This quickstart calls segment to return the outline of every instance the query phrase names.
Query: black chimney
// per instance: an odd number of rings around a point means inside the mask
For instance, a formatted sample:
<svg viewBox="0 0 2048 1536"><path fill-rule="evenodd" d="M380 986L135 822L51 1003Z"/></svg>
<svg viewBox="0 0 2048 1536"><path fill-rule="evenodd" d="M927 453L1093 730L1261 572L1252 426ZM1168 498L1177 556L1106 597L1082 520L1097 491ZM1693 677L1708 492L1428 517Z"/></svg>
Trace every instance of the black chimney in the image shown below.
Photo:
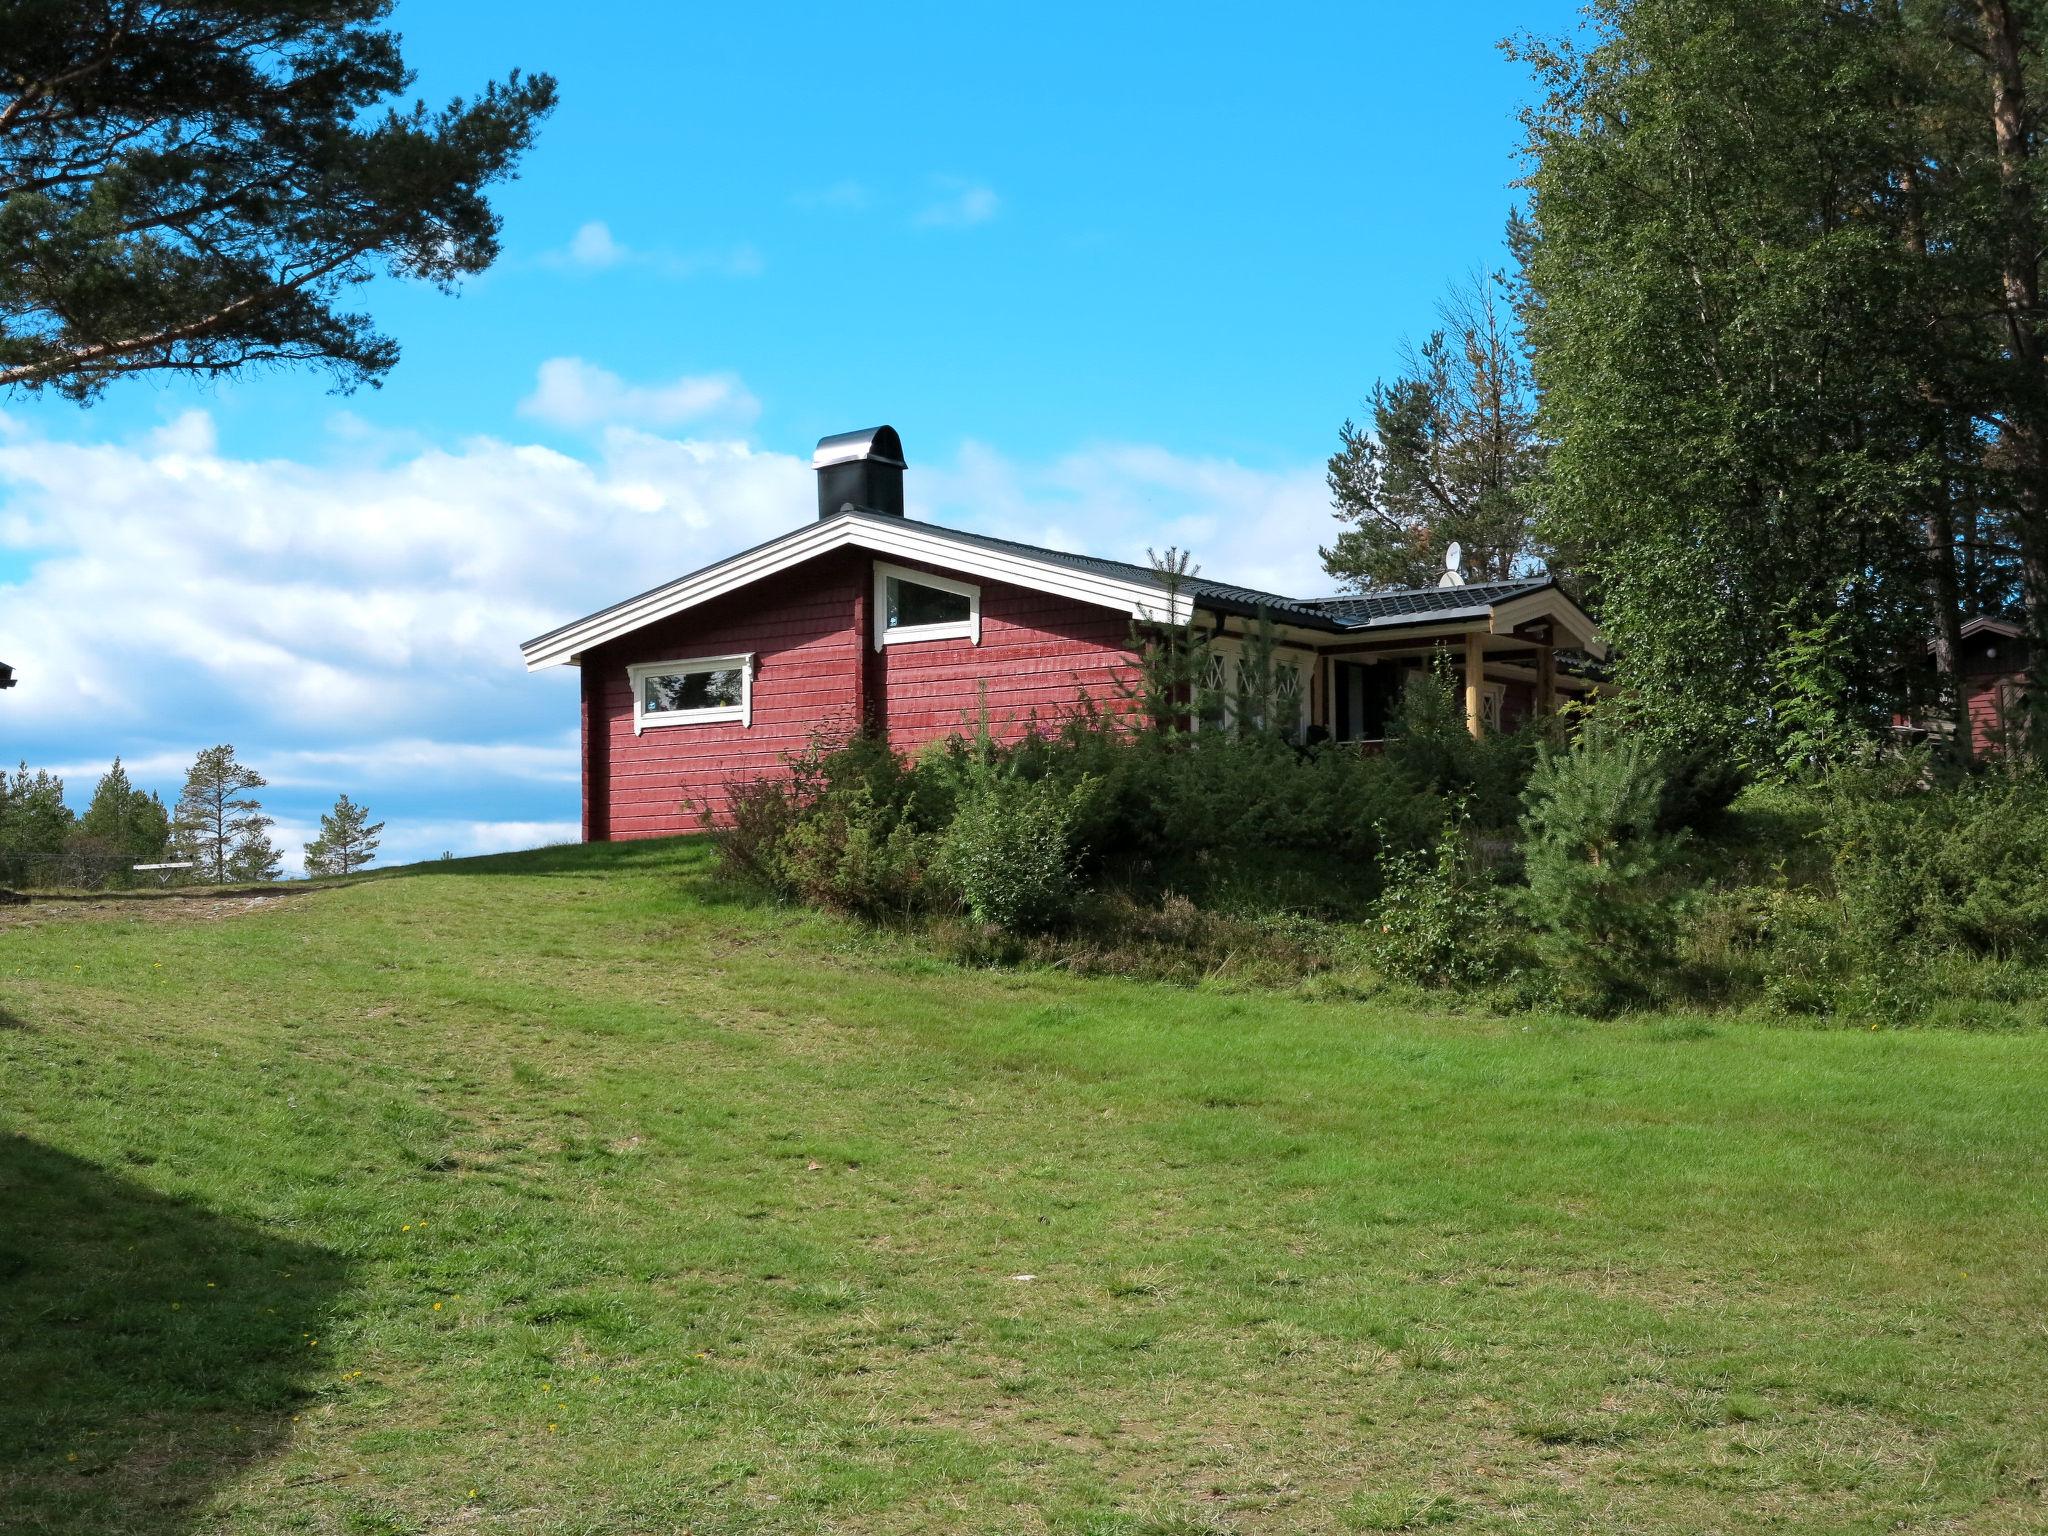
<svg viewBox="0 0 2048 1536"><path fill-rule="evenodd" d="M812 463L818 477L819 518L831 518L850 508L899 517L904 515L903 474L906 467L900 440L893 427L885 426L829 436L819 440Z"/></svg>

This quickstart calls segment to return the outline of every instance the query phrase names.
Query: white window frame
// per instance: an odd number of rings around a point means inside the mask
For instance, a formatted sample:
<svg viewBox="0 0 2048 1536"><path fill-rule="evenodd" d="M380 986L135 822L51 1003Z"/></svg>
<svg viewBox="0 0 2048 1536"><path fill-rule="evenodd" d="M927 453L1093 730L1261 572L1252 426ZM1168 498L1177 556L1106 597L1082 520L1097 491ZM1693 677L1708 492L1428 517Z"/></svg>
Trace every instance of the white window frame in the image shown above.
<svg viewBox="0 0 2048 1536"><path fill-rule="evenodd" d="M873 646L878 651L886 645L964 638L978 646L981 638L981 590L979 586L920 570L877 561L874 566L873 619ZM908 582L967 597L970 605L968 619L961 621L892 628L888 627L887 584L890 579Z"/></svg>
<svg viewBox="0 0 2048 1536"><path fill-rule="evenodd" d="M1505 709L1506 683L1482 680L1480 687L1482 723L1489 729L1496 731L1504 730L1503 721Z"/></svg>
<svg viewBox="0 0 2048 1536"><path fill-rule="evenodd" d="M752 685L755 666L755 653L634 663L627 668L633 695L634 731L637 736L647 729L735 722L746 728L751 726ZM742 679L741 699L737 705L725 705L686 710L648 711L645 706L644 680L653 675L738 670Z"/></svg>
<svg viewBox="0 0 2048 1536"><path fill-rule="evenodd" d="M1243 638L1231 635L1211 637L1208 654L1222 663L1221 718L1216 724L1227 730L1235 728L1237 722L1238 692L1241 685L1240 672L1245 663ZM1271 660L1275 670L1285 669L1295 671L1299 681L1297 720L1293 741L1304 741L1312 718L1312 694L1315 660L1313 655L1302 656L1276 647Z"/></svg>

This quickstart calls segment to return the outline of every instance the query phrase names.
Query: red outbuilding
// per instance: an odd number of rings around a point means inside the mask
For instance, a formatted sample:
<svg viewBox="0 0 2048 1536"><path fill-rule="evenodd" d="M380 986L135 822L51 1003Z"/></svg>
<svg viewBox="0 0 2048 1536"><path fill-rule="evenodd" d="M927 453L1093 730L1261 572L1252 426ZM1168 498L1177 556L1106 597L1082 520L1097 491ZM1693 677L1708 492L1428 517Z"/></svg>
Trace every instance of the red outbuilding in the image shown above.
<svg viewBox="0 0 2048 1536"><path fill-rule="evenodd" d="M581 668L583 837L592 842L694 831L704 808L720 816L730 784L778 772L818 734L843 734L864 723L902 751L973 728L980 719L1005 738L1059 718L1088 698L1101 708L1118 708L1145 625L1194 623L1210 636L1211 684L1225 697L1261 615L1273 627L1278 689L1298 696L1304 737L1368 745L1381 738L1407 673L1447 650L1462 676L1470 728L1508 728L1588 684L1555 660L1559 651L1604 655L1596 625L1555 583L1543 578L1465 585L1451 573L1442 586L1304 601L1194 576L1174 587L1148 566L1063 552L915 521L904 516L902 443L888 426L823 439L814 458L820 495L817 518L789 533L529 641L521 649L529 670L566 664Z"/></svg>
<svg viewBox="0 0 2048 1536"><path fill-rule="evenodd" d="M1972 619L1962 627L1956 662L1956 688L1969 729L1971 756L1998 756L2019 746L2030 716L2028 695L2031 684L2030 640L2018 623L1987 616ZM1916 740L1953 738L1954 724L1932 715L1897 716L1893 727L1900 736ZM1924 688L1932 690L1931 645Z"/></svg>

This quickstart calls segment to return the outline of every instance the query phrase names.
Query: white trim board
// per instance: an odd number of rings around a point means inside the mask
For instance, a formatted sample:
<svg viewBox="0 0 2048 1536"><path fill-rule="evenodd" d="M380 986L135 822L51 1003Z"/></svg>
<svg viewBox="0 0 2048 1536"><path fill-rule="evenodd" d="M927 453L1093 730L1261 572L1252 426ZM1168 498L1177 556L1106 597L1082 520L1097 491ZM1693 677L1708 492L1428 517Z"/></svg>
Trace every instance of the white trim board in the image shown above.
<svg viewBox="0 0 2048 1536"><path fill-rule="evenodd" d="M1589 617L1562 592L1553 587L1513 597L1491 608L1490 627L1495 635L1511 635L1515 628L1536 619L1550 619L1566 632L1581 648L1597 659L1606 659L1608 649Z"/></svg>
<svg viewBox="0 0 2048 1536"><path fill-rule="evenodd" d="M878 651L889 645L965 638L978 647L981 640L981 587L927 571L876 561L873 567L873 599L872 614L873 648ZM967 620L891 628L887 625L887 585L893 580L965 597L970 605Z"/></svg>
<svg viewBox="0 0 2048 1536"><path fill-rule="evenodd" d="M638 735L647 730L735 722L748 729L751 725L751 698L755 656L751 653L630 664L627 669L633 697L634 734ZM738 704L687 710L646 711L643 683L647 677L688 673L738 670L741 677L741 697Z"/></svg>

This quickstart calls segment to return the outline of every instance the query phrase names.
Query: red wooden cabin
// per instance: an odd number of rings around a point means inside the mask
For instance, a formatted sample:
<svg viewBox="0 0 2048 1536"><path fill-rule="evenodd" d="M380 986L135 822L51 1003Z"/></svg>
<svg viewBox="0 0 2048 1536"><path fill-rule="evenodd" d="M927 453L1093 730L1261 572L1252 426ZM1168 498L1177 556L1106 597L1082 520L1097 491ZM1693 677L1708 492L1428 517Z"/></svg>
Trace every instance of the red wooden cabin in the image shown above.
<svg viewBox="0 0 2048 1536"><path fill-rule="evenodd" d="M592 842L694 831L700 806L720 814L731 782L777 772L819 732L845 732L864 720L901 750L972 728L984 709L994 731L1009 737L1074 709L1084 696L1113 709L1134 666L1133 630L1146 623L1194 621L1211 635L1212 683L1227 696L1248 635L1264 613L1274 628L1279 686L1300 696L1302 731L1357 744L1379 740L1407 673L1447 649L1461 670L1471 729L1507 728L1588 683L1555 661L1559 649L1604 655L1596 625L1556 584L1543 578L1303 600L1194 577L1174 591L1149 567L1048 549L908 520L903 510L904 451L889 426L825 439L817 447L818 517L792 532L528 641L521 649L529 670L570 663L581 668L583 836Z"/></svg>
<svg viewBox="0 0 2048 1536"><path fill-rule="evenodd" d="M1998 755L2017 747L2028 720L2028 692L2031 682L2031 661L2028 637L2019 623L1981 616L1963 625L1956 669L1963 716L1968 722L1972 756ZM1920 716L1899 716L1894 723L1895 732L1912 739L1947 738L1955 731L1950 721ZM1931 654L1926 669L1932 672Z"/></svg>

